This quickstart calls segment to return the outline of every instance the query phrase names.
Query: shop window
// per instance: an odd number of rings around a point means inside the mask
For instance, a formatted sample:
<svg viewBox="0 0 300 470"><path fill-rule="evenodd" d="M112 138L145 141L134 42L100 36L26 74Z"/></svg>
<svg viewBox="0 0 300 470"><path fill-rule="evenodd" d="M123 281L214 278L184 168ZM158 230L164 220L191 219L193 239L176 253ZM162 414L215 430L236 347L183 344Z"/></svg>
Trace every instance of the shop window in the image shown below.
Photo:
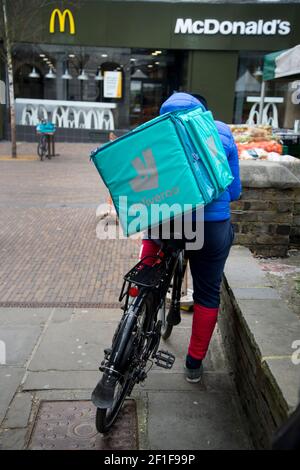
<svg viewBox="0 0 300 470"><path fill-rule="evenodd" d="M238 124L247 122L249 117L253 116L253 108L255 105L258 110L258 105L254 101L259 101L261 90L262 79L263 57L269 52L245 52L240 55L239 60L238 74L235 89L235 100L234 123ZM275 127L284 128L293 128L296 121L300 119L300 113L299 104L292 98L295 94L295 84L300 76L287 77L266 81L265 106L269 105L268 110L265 108L264 118Z"/></svg>
<svg viewBox="0 0 300 470"><path fill-rule="evenodd" d="M35 125L36 107L42 107L51 119L56 119L59 126L66 127L94 129L112 129L116 127L128 127L129 109L130 57L130 49L52 45L17 44L14 48L14 60L16 98L27 98L27 109L20 103L17 112L19 123L25 125ZM119 70L128 89L124 92L124 99L113 98L104 98L103 91L103 76L105 71ZM47 103L37 103L36 100L47 100ZM104 102L112 105L104 107L100 104ZM99 103L98 107L89 103ZM35 69L39 73L32 73Z"/></svg>
<svg viewBox="0 0 300 470"><path fill-rule="evenodd" d="M20 101L18 112L19 123L26 125L35 125L35 108L41 106L51 119L56 119L59 126L69 127L109 129L114 128L130 128L157 116L161 104L173 91L182 89L186 53L182 51L158 51L146 49L110 48L37 44L17 44L14 48L14 62L16 93L16 98L27 98L29 112ZM110 92L104 96L104 80L105 72L117 72L110 75L110 83L105 82L106 93L109 86ZM36 100L47 100L47 103L37 103ZM114 93L114 85L119 92ZM108 105L100 107L104 103Z"/></svg>
<svg viewBox="0 0 300 470"><path fill-rule="evenodd" d="M266 97L281 97L284 101L278 105L278 123L280 128L286 128L293 129L295 126L295 122L300 119L300 111L299 100L295 99L295 92L298 88L300 96L300 75L293 75L293 76L276 79L267 82L266 91Z"/></svg>
<svg viewBox="0 0 300 470"><path fill-rule="evenodd" d="M247 102L247 97L252 96L260 96L262 73L262 67L264 52L247 52L240 54L239 59L238 71L235 89L235 99L234 124L245 123L248 119L253 103Z"/></svg>
<svg viewBox="0 0 300 470"><path fill-rule="evenodd" d="M184 67L186 56L185 52L181 51L158 51L146 49L137 49L132 51L131 64L130 99L130 122L131 126L135 126L151 119L157 116L162 102L173 92L182 88Z"/></svg>
<svg viewBox="0 0 300 470"><path fill-rule="evenodd" d="M44 89L43 81L43 77L40 68L37 67L36 64L29 64L25 63L19 65L15 71L14 75L15 89L15 97L17 98L21 97L24 98L43 99L43 87ZM34 69L38 77L34 78L31 78L30 75Z"/></svg>

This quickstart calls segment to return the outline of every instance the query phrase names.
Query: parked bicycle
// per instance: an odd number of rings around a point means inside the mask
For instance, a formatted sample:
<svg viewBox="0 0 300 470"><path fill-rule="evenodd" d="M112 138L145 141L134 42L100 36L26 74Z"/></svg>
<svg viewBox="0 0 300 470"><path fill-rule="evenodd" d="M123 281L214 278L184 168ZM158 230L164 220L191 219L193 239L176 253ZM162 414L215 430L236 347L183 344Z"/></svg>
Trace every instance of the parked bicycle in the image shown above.
<svg viewBox="0 0 300 470"><path fill-rule="evenodd" d="M50 160L51 158L51 156L49 156L48 149L48 143L47 136L44 134L40 134L37 148L37 152L42 162L47 155Z"/></svg>
<svg viewBox="0 0 300 470"><path fill-rule="evenodd" d="M54 154L54 150L51 151L51 146L50 139L52 139L52 146L54 149L54 145L53 140L56 129L54 124L45 120L41 120L39 124L37 125L36 130L38 135L38 139L37 152L42 162L46 156L49 160Z"/></svg>
<svg viewBox="0 0 300 470"><path fill-rule="evenodd" d="M183 249L170 242L163 242L160 251L157 256L147 256L137 263L124 277L124 281L119 300L120 302L125 300L121 319L113 336L111 348L104 350L104 359L99 369L103 374L92 394L92 401L97 408L96 417L96 428L101 433L107 433L115 421L126 397L130 395L135 385L144 381L154 363L166 369L171 369L175 360L175 356L167 351L158 350L161 337L166 340L171 334L174 325L180 323L180 300L182 283L186 268L187 262ZM169 301L166 300L169 291L171 295ZM145 263L146 259L148 263L151 257L151 265Z"/></svg>

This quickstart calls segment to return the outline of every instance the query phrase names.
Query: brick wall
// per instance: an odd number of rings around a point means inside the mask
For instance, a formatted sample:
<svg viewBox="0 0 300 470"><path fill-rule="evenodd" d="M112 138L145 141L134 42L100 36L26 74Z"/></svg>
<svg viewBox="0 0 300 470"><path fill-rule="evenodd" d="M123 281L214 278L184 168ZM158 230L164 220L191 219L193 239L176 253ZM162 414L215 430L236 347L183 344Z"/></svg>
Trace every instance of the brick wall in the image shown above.
<svg viewBox="0 0 300 470"><path fill-rule="evenodd" d="M232 220L235 231L235 244L238 244L249 247L253 253L265 256L285 256L290 244L290 238L293 226L296 218L295 213L295 190L291 189L283 189L283 190L268 188L244 188L242 198L232 204Z"/></svg>
<svg viewBox="0 0 300 470"><path fill-rule="evenodd" d="M261 354L257 345L254 341L252 335L235 298L224 278L222 287L221 306L218 323L220 327L225 348L234 376L237 389L245 415L249 434L256 449L270 449L273 435L278 428L287 420L289 413L288 407L274 378L270 375L262 362Z"/></svg>
<svg viewBox="0 0 300 470"><path fill-rule="evenodd" d="M292 246L300 246L300 180L287 168L279 164L273 164L269 162L246 162L241 162L241 175L243 190L241 199L232 203L232 220L236 234L235 243L248 247L254 254L265 256L286 256L287 250Z"/></svg>
<svg viewBox="0 0 300 470"><path fill-rule="evenodd" d="M298 189L295 194L294 211L293 216L293 220L290 237L290 242L292 246L300 247L300 189Z"/></svg>

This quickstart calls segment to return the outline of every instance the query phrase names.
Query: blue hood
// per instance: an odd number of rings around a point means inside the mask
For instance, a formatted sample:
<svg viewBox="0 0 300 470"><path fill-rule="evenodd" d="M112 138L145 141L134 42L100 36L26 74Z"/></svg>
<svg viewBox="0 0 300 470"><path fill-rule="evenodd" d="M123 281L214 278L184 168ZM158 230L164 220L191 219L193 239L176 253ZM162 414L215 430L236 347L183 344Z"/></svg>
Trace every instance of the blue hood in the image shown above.
<svg viewBox="0 0 300 470"><path fill-rule="evenodd" d="M202 106L204 111L205 111L204 107L198 99L187 93L182 92L178 92L170 96L162 105L160 109L160 115L170 112L182 109L190 109L195 107Z"/></svg>

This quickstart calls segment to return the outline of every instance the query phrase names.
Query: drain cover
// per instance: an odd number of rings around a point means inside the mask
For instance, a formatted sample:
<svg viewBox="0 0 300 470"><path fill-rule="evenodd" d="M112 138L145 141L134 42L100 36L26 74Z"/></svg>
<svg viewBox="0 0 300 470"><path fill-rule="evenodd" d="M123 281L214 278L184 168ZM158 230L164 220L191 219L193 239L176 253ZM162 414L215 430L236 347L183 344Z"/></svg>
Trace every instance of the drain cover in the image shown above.
<svg viewBox="0 0 300 470"><path fill-rule="evenodd" d="M122 410L110 433L104 436L98 433L95 427L95 419L96 409L90 401L42 401L40 405L28 449L39 450L79 450L83 449L98 450L138 450L137 437L137 424L136 405L134 400L126 400Z"/></svg>

